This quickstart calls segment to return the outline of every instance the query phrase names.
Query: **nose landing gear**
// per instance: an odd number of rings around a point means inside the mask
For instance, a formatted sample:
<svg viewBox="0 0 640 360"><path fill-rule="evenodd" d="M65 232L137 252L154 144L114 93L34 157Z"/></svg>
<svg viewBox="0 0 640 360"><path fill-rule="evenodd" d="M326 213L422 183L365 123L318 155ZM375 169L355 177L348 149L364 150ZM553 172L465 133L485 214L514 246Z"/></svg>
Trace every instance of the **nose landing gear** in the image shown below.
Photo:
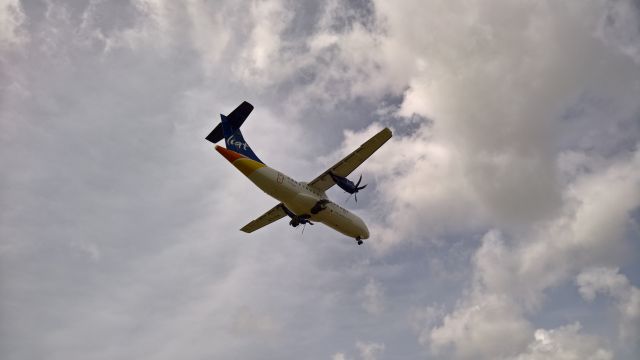
<svg viewBox="0 0 640 360"><path fill-rule="evenodd" d="M357 243L357 245L362 245L363 243L363 242L360 237L356 237L355 239Z"/></svg>

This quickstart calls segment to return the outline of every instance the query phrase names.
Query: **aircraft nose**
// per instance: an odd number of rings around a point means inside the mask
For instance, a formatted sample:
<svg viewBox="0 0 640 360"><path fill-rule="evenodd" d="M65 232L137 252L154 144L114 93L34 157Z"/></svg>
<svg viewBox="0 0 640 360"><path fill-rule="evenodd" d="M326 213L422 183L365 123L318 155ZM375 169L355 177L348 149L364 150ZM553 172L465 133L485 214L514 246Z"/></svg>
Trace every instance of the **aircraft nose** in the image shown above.
<svg viewBox="0 0 640 360"><path fill-rule="evenodd" d="M364 239L368 239L369 237L369 231L365 223L363 221L362 224L362 234L361 238Z"/></svg>

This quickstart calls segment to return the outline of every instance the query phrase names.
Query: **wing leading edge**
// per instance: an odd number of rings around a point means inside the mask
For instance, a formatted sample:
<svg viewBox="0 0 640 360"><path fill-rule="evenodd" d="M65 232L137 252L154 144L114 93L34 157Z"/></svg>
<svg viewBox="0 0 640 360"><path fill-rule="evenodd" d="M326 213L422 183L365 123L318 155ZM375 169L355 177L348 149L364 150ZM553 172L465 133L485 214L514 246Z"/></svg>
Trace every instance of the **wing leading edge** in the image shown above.
<svg viewBox="0 0 640 360"><path fill-rule="evenodd" d="M345 177L349 175L392 137L392 131L388 128L384 128L354 151L338 162L326 171L307 184L322 191L325 191L332 187L335 183L329 172L342 177Z"/></svg>

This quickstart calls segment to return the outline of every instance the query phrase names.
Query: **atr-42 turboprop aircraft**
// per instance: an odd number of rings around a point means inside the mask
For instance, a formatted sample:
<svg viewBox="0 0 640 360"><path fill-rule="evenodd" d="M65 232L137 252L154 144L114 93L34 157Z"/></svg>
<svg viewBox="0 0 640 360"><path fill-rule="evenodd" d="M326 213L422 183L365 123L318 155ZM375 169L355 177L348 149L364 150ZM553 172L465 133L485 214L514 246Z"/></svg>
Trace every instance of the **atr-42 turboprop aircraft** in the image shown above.
<svg viewBox="0 0 640 360"><path fill-rule="evenodd" d="M284 174L267 166L257 157L243 137L240 128L253 109L252 105L245 101L227 116L221 114L221 121L205 139L215 144L225 138L226 148L216 145L215 149L264 192L279 201L277 205L243 227L241 231L250 233L286 216L291 219L289 224L294 227L307 224L313 225L313 221L320 222L347 236L355 238L359 246L369 237L369 231L362 219L328 199L325 192L335 184L350 194L355 194L367 186L360 186L361 177L356 184L345 178L393 136L388 128L383 129L350 154L310 182L299 182Z"/></svg>

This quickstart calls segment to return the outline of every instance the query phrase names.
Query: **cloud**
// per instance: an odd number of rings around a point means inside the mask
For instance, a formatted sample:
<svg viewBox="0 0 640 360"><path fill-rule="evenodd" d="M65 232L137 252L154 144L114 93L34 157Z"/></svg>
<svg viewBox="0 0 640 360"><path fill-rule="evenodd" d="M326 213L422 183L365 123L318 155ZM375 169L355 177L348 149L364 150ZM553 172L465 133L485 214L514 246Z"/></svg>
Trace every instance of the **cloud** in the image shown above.
<svg viewBox="0 0 640 360"><path fill-rule="evenodd" d="M566 280L584 266L611 258L610 248L625 242L624 230L631 211L639 206L640 173L636 171L639 157L637 153L630 158L622 159L605 170L592 175L585 176L569 187L565 214L549 224L543 224L515 246L506 245L502 234L493 230L485 235L481 246L474 255L474 281L466 300L456 306L455 310L443 318L441 325L430 328L428 337L423 334L422 341L437 353L449 347L458 358L508 356L520 352L531 332L531 325L525 314L539 308L544 298L544 291ZM582 294L588 298L598 290L602 289L603 282L595 281L585 274L580 281ZM606 284L614 285L623 279L608 276ZM603 193L604 188L611 189Z"/></svg>
<svg viewBox="0 0 640 360"><path fill-rule="evenodd" d="M540 300L541 291L562 281L579 269L594 262L614 257L618 254L611 252L612 247L621 246L625 243L625 229L630 219L630 212L639 206L640 193L637 185L640 181L640 174L635 170L640 163L640 153L637 152L612 164L606 169L579 178L567 188L564 201L565 205L561 216L537 227L523 238L515 248L511 249L505 246L497 233L489 233L476 255L477 279L485 288L502 293L513 294L526 304L534 307Z"/></svg>
<svg viewBox="0 0 640 360"><path fill-rule="evenodd" d="M425 345L429 345L434 353L439 354L450 350L456 358L491 358L507 356L517 352L526 343L532 326L523 318L520 308L512 300L505 296L483 295L470 300L467 304L459 306L454 312L445 316L441 325L432 328L428 339L423 339Z"/></svg>
<svg viewBox="0 0 640 360"><path fill-rule="evenodd" d="M580 324L577 323L550 330L540 329L535 330L534 339L528 346L525 352L509 359L525 360L548 359L578 359L601 360L608 360L614 358L613 353L609 350L603 347L600 340L595 337L586 335L580 333L581 328Z"/></svg>
<svg viewBox="0 0 640 360"><path fill-rule="evenodd" d="M374 360L378 359L383 353L385 349L385 345L382 343L372 342L356 341L355 346L359 355L357 358L363 360ZM332 360L345 360L350 359L344 352L338 352L332 355Z"/></svg>
<svg viewBox="0 0 640 360"><path fill-rule="evenodd" d="M381 314L384 310L384 305L385 299L384 290L379 282L375 281L374 279L370 278L361 293L363 299L363 303L362 305L367 312L374 315Z"/></svg>
<svg viewBox="0 0 640 360"><path fill-rule="evenodd" d="M637 211L639 204L640 75L637 58L637 3L602 0L545 2L459 0L401 1L255 1L225 2L136 0L117 2L3 2L0 11L1 74L0 139L1 244L0 354L5 358L253 358L329 357L328 349L348 349L334 353L333 358L517 358L564 357L638 358L632 344L637 305ZM392 127L395 136L361 168L369 187L357 203L346 204L368 222L373 238L362 248L326 228L315 226L302 238L283 221L248 236L236 229L275 204L217 155L202 138L217 123L217 113L227 113L244 98L257 106L243 129L254 147L271 166L306 181L385 126ZM576 281L585 300L605 294L617 311L608 311L607 302L573 300ZM610 318L623 324L618 336L607 328Z"/></svg>
<svg viewBox="0 0 640 360"><path fill-rule="evenodd" d="M608 295L616 300L619 313L619 323L620 339L626 343L633 344L637 347L637 341L640 335L640 290L638 287L631 285L627 277L619 272L619 268L612 268L597 267L584 270L577 276L576 280L581 296L588 301L593 301L598 293Z"/></svg>
<svg viewBox="0 0 640 360"><path fill-rule="evenodd" d="M523 349L533 329L530 318L544 303L546 290L564 284L582 268L600 262L618 262L629 243L627 236L632 212L640 206L638 160L637 103L626 94L639 94L636 66L622 53L613 52L605 40L589 35L601 27L604 8L598 3L465 3L433 1L419 4L407 1L413 6L390 6L377 4L390 34L379 47L394 51L383 70L406 77L408 86L396 115L406 118L414 114L427 118L410 137L394 138L390 144L404 154L379 154L381 167L371 166L382 196L379 206L389 211L374 232L382 235L377 248L384 253L406 241L427 240L439 245L441 235L469 237L484 231L482 244L474 256L472 285L439 326L426 326L420 339L435 352L450 351L455 357L490 357L514 355ZM622 110L607 123L606 129L629 128L632 135L617 134L602 143L583 126L593 117L607 116L593 111L591 103L614 102ZM581 139L555 135L560 130L579 129L590 136ZM429 24L432 36L417 36L420 24ZM358 134L346 134L356 140L373 131L373 126Z"/></svg>
<svg viewBox="0 0 640 360"><path fill-rule="evenodd" d="M28 37L22 28L26 18L19 1L17 0L5 0L0 3L0 50L5 50L19 46L29 39Z"/></svg>
<svg viewBox="0 0 640 360"><path fill-rule="evenodd" d="M636 63L640 63L640 47L637 43L636 39L640 32L640 22L637 15L640 10L637 2L629 1L610 1L606 3L606 9L605 16L602 17L599 34L613 46L617 47L619 51L631 57Z"/></svg>
<svg viewBox="0 0 640 360"><path fill-rule="evenodd" d="M282 48L281 34L290 20L291 12L286 9L284 2L280 1L259 1L250 3L249 12L249 22L253 24L248 43L234 68L238 77L249 83L257 83L261 85L269 85L282 80L278 73L289 69L285 67L275 67L275 63L279 61Z"/></svg>
<svg viewBox="0 0 640 360"><path fill-rule="evenodd" d="M444 316L444 310L441 308L437 308L434 306L426 306L426 307L414 309L410 313L410 325L418 334L418 341L422 344L429 345L430 331Z"/></svg>
<svg viewBox="0 0 640 360"><path fill-rule="evenodd" d="M590 268L580 273L576 280L581 296L585 299L591 301L596 297L597 293L609 294L614 297L621 297L630 290L630 285L628 279L623 275L619 273L619 268Z"/></svg>
<svg viewBox="0 0 640 360"><path fill-rule="evenodd" d="M336 353L332 356L332 360L345 360L347 359L344 353L342 353L338 352L340 353Z"/></svg>
<svg viewBox="0 0 640 360"><path fill-rule="evenodd" d="M246 306L239 308L234 316L231 327L234 332L241 334L264 333L272 333L277 330L277 326L274 320L270 316L258 314L253 310Z"/></svg>
<svg viewBox="0 0 640 360"><path fill-rule="evenodd" d="M550 218L561 208L561 180L556 161L563 148L576 145L564 143L555 134L567 109L585 92L594 92L598 98L613 99L628 92L637 94L635 66L611 54L605 44L587 34L597 25L600 8L592 3L549 4L498 3L486 4L472 1L467 7L457 3L433 1L412 6L379 6L395 36L389 37L382 47L401 48L405 51L396 54L401 60L389 60L394 66L403 66L412 71L399 113L403 117L416 113L434 120L424 125L413 137L393 146L409 153L414 162L408 165L402 181L414 186L401 186L408 192L410 188L415 200L409 204L431 205L440 211L409 211L401 217L403 221L393 228L401 229L408 223L418 223L416 216L458 218L463 214L468 221L496 224L507 228ZM597 94L600 79L626 75L631 77L618 83L607 93ZM415 37L418 24L428 23L434 36ZM399 189L388 189L387 195L402 198ZM455 204L469 210L462 214L450 204ZM439 147L439 153L427 152L427 146ZM395 208L406 209L406 202L399 202ZM413 66L407 66L407 59L413 59ZM606 64L621 63L615 69ZM620 119L623 124L631 119Z"/></svg>
<svg viewBox="0 0 640 360"><path fill-rule="evenodd" d="M360 358L363 360L375 360L379 358L377 357L384 352L385 346L384 344L373 342L361 342L356 342L356 346L360 354Z"/></svg>

